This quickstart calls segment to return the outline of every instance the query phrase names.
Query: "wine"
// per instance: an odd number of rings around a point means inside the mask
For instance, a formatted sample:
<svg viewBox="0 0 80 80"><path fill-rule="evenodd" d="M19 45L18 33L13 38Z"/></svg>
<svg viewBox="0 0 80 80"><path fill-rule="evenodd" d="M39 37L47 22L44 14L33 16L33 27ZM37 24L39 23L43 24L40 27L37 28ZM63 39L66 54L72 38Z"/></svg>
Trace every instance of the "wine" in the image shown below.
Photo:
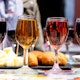
<svg viewBox="0 0 80 80"><path fill-rule="evenodd" d="M33 31L33 39L32 44L35 45L39 37L39 32L38 27L36 19L33 23L32 21Z"/></svg>
<svg viewBox="0 0 80 80"><path fill-rule="evenodd" d="M15 42L15 30L8 30L8 34L7 32L8 36L8 38L10 42Z"/></svg>
<svg viewBox="0 0 80 80"><path fill-rule="evenodd" d="M56 20L49 19L51 20L48 20L46 25L47 33L47 37L50 42L55 49L59 49L60 47L67 38L68 29L67 24L67 20L63 21L64 20L60 20L54 19Z"/></svg>
<svg viewBox="0 0 80 80"><path fill-rule="evenodd" d="M16 38L18 42L24 49L28 49L36 40L39 36L38 33L37 23L35 19L19 19L18 22L16 30Z"/></svg>
<svg viewBox="0 0 80 80"><path fill-rule="evenodd" d="M4 21L0 21L0 43L2 43L6 33L6 22Z"/></svg>
<svg viewBox="0 0 80 80"><path fill-rule="evenodd" d="M68 22L66 18L62 17L48 17L46 23L46 35L48 40L53 47L54 48L55 56L54 64L51 70L49 70L46 74L45 72L46 75L55 74L60 74L61 72L61 74L65 72L59 67L59 64L57 60L58 54L58 50L61 46L67 39L69 30L68 29Z"/></svg>
<svg viewBox="0 0 80 80"><path fill-rule="evenodd" d="M80 22L76 22L75 34L76 38L78 43L80 44Z"/></svg>

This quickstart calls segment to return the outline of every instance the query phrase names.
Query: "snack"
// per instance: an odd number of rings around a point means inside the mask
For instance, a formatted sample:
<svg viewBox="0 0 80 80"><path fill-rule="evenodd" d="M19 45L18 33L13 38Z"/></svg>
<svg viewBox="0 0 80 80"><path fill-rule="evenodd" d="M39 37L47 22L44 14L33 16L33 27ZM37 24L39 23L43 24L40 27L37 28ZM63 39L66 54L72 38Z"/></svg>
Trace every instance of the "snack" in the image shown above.
<svg viewBox="0 0 80 80"><path fill-rule="evenodd" d="M13 67L19 66L23 66L23 57L21 57L17 56L19 57L14 57L10 58L10 57L6 59L6 65L8 68L8 66L10 67L13 66L11 67L15 66Z"/></svg>
<svg viewBox="0 0 80 80"><path fill-rule="evenodd" d="M59 65L66 65L67 64L67 60L68 60L65 54L64 54L60 52L58 54L58 58L57 56Z"/></svg>
<svg viewBox="0 0 80 80"><path fill-rule="evenodd" d="M31 66L38 66L38 61L36 55L31 52L29 52L28 57L28 65Z"/></svg>
<svg viewBox="0 0 80 80"><path fill-rule="evenodd" d="M53 65L54 64L54 60L55 56L54 58L54 52L49 52L51 51L47 52L42 52L44 53L40 56L39 57L38 59L41 65Z"/></svg>
<svg viewBox="0 0 80 80"><path fill-rule="evenodd" d="M23 64L23 57L20 57L16 55L15 54L13 51L14 50L10 47L6 47L8 48L4 48L3 50L0 50L0 66L7 66L5 67L12 66L13 67L18 66L22 66Z"/></svg>
<svg viewBox="0 0 80 80"><path fill-rule="evenodd" d="M50 51L44 52L39 51L35 50L36 51L29 52L28 55L28 65L31 66L45 65L49 65L47 66L52 65L54 64L54 61L56 57L55 58L55 53ZM24 57L20 57L16 55L13 51L11 47L7 47L9 48L5 48L4 50L0 50L0 66L15 66L13 67L17 66L21 66L24 65L23 58ZM62 65L66 65L67 61L67 56L66 58L65 54L61 53L60 51L57 58L59 64Z"/></svg>
<svg viewBox="0 0 80 80"><path fill-rule="evenodd" d="M80 77L77 77L72 80L80 80Z"/></svg>
<svg viewBox="0 0 80 80"><path fill-rule="evenodd" d="M29 57L28 55L29 59L29 66L33 66L36 65L34 66L39 65L53 65L54 63L54 61L56 57L55 58L55 53L50 51L45 52L37 51L31 51L33 52L29 52ZM64 54L60 52L59 53L57 58L59 65L66 65L67 64L67 60L68 60L65 54ZM37 64L37 62L38 62L38 63Z"/></svg>
<svg viewBox="0 0 80 80"><path fill-rule="evenodd" d="M13 51L12 47L7 47L2 50L7 54L10 54L8 53Z"/></svg>

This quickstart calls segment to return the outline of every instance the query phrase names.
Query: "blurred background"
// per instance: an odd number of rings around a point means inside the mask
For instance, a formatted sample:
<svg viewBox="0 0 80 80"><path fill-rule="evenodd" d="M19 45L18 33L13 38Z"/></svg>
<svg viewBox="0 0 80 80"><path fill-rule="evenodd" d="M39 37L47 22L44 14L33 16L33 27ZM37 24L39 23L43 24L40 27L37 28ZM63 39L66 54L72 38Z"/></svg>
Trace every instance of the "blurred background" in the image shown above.
<svg viewBox="0 0 80 80"><path fill-rule="evenodd" d="M75 21L77 17L80 17L80 10L79 6L80 4L80 0L37 0L38 5L41 17L41 21L42 29L45 27L47 17L66 17L68 19L69 33L70 31L69 36L73 38L74 38L74 42L76 43L76 41L74 37L74 31ZM25 3L29 0L23 0L24 3L25 1L24 6L25 4Z"/></svg>
<svg viewBox="0 0 80 80"><path fill-rule="evenodd" d="M74 40L72 40L76 43L77 43L74 37L74 33L75 21L77 17L80 17L80 10L79 6L80 4L80 0L37 0L38 3L41 16L41 20L42 28L46 27L45 26L46 21L47 17L51 17L51 16L56 17L60 16L58 17L65 17L68 19L69 33L70 31L69 36L70 37L74 38Z"/></svg>

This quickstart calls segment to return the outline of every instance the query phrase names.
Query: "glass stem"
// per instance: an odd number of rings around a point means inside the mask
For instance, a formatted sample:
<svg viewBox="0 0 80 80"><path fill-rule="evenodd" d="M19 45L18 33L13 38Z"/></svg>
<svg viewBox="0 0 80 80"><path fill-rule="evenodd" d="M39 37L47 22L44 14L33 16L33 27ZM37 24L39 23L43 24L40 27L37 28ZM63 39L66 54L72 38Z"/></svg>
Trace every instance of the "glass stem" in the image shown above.
<svg viewBox="0 0 80 80"><path fill-rule="evenodd" d="M55 50L55 56L54 65L52 69L55 71L57 70L61 71L61 67L60 69L59 64L57 60L58 60L57 55L58 57L58 52L59 51Z"/></svg>
<svg viewBox="0 0 80 80"><path fill-rule="evenodd" d="M57 58L58 54L56 49L55 51L55 59L54 63L59 63L57 62Z"/></svg>
<svg viewBox="0 0 80 80"><path fill-rule="evenodd" d="M16 47L16 43L12 43L11 45L14 52L15 52Z"/></svg>
<svg viewBox="0 0 80 80"><path fill-rule="evenodd" d="M19 44L17 42L16 54L18 57L19 48Z"/></svg>
<svg viewBox="0 0 80 80"><path fill-rule="evenodd" d="M24 65L26 65L27 64L28 66L28 50L24 49L23 52L24 50L23 54L24 52L23 57L24 55Z"/></svg>
<svg viewBox="0 0 80 80"><path fill-rule="evenodd" d="M32 48L32 52L34 50L34 46L35 46L33 43Z"/></svg>
<svg viewBox="0 0 80 80"><path fill-rule="evenodd" d="M4 45L2 41L2 43L1 46L2 44L1 50L5 49L4 48Z"/></svg>

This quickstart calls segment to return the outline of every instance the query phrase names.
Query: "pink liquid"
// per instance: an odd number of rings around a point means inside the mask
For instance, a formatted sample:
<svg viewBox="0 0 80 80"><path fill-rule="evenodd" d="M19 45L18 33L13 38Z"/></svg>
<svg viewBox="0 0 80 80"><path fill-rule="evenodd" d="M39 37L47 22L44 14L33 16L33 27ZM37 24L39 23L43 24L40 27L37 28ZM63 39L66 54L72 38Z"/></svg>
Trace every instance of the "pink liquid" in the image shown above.
<svg viewBox="0 0 80 80"><path fill-rule="evenodd" d="M67 21L63 21L53 20L49 20L46 25L47 29L47 35L48 39L53 47L56 49L59 49L60 47L64 42L65 40L66 42L68 30Z"/></svg>

